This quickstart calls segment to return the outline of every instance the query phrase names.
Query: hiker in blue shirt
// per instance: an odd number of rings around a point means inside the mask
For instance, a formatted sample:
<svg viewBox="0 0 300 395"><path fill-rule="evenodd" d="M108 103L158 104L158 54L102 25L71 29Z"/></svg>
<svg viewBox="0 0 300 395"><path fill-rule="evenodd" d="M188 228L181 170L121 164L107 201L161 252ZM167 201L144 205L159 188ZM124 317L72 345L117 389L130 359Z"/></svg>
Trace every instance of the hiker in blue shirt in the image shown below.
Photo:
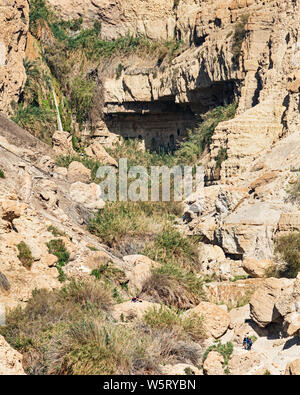
<svg viewBox="0 0 300 395"><path fill-rule="evenodd" d="M253 343L251 339L249 338L247 338L248 342L247 343L247 350L250 351Z"/></svg>

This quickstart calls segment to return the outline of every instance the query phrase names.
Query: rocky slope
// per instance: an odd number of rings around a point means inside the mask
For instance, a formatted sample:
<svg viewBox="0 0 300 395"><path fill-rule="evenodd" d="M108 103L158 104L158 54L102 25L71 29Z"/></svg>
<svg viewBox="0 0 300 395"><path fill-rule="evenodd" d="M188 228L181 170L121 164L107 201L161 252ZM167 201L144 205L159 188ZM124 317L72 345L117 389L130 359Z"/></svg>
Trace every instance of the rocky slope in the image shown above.
<svg viewBox="0 0 300 395"><path fill-rule="evenodd" d="M300 294L299 279L265 279L265 269L274 264L274 239L279 235L300 231L300 208L289 199L287 189L296 182L297 172L292 170L300 168L299 57L298 53L300 1L279 1L241 0L213 1L179 1L176 6L173 0L149 2L135 0L127 1L48 1L64 19L73 19L82 16L84 25L90 27L97 18L102 24L102 38L111 39L127 33L142 34L151 39L184 40L179 54L172 59L158 59L150 54L140 57L135 54L125 57L115 57L95 68L104 85L104 116L95 131L88 131L95 141L88 152L103 163L118 166L98 142L110 145L119 135L144 138L146 148L150 148L154 138L156 146L182 138L198 116L211 108L237 100L239 104L237 116L233 119L219 124L214 133L209 150L203 158L206 176L204 196L189 196L185 202L187 223L178 222L178 227L187 235L202 235L204 242L200 243L202 275L216 276L217 280L206 285L207 300L184 313L203 315L207 338L202 348L208 348L217 339L235 344L228 365L231 374L299 374L299 302ZM50 253L47 244L55 238L63 240L71 256L63 271L73 278L89 277L92 270L110 262L124 272L128 287L127 298L141 292L157 263L140 255L117 257L86 230L87 220L93 210L104 207L98 185L91 182L91 172L78 162L73 162L68 170L55 165L55 157L59 154L74 154L69 133L57 132L53 137L53 149L45 145L0 114L0 167L6 177L0 179L0 302L8 307L26 304L35 288L55 289L61 286L56 257ZM16 0L9 4L0 0L0 19L4 28L0 34L0 111L8 115L12 101L18 101L26 80L24 62L28 27L28 1ZM197 374L224 374L224 357L216 350L209 352L202 371L187 362L163 367L165 374L184 373L187 366ZM143 294L144 302L133 309L131 302L115 304L111 312L116 320L142 318L148 306L156 306L149 295ZM23 373L20 355L11 350L1 337L0 342L0 373ZM28 246L32 255L31 269L22 263L18 246L22 242ZM257 337L251 352L242 350L242 339L248 335ZM219 169L217 159L221 149L226 149L226 158ZM249 275L253 278L233 282L234 277ZM118 79L115 74L118 64L123 65ZM242 40L237 35L237 27L241 28ZM53 229L59 230L59 236L53 236ZM195 214L195 204L200 214Z"/></svg>

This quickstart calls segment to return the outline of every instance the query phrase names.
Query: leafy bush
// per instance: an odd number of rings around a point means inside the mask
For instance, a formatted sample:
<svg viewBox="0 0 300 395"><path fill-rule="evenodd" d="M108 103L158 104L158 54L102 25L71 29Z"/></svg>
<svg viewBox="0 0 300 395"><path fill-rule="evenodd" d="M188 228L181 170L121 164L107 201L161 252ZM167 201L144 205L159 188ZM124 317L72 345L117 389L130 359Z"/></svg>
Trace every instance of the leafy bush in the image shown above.
<svg viewBox="0 0 300 395"><path fill-rule="evenodd" d="M125 274L122 270L118 268L111 262L109 262L109 263L101 265L98 269L94 269L91 273L91 275L95 277L97 280L102 279L104 282L113 283L116 285L123 287L127 290L127 286L128 280Z"/></svg>
<svg viewBox="0 0 300 395"><path fill-rule="evenodd" d="M54 255L57 256L58 260L56 267L59 273L59 275L58 279L62 282L66 280L66 277L62 268L64 266L69 262L69 259L70 255L65 246L65 243L60 239L54 239L52 240L46 244L48 248L49 253Z"/></svg>
<svg viewBox="0 0 300 395"><path fill-rule="evenodd" d="M0 178L4 179L5 178L5 174L3 170L0 168Z"/></svg>
<svg viewBox="0 0 300 395"><path fill-rule="evenodd" d="M51 225L49 226L48 226L47 230L53 234L53 236L57 237L60 236L66 236L66 234L65 233L58 230L55 226Z"/></svg>
<svg viewBox="0 0 300 395"><path fill-rule="evenodd" d="M89 231L99 237L101 241L107 244L111 247L120 247L121 242L131 240L135 238L141 240L144 247L148 240L152 240L161 229L164 224L180 211L178 204L169 204L158 202L107 202L104 208L97 213L94 217L90 218L88 227Z"/></svg>
<svg viewBox="0 0 300 395"><path fill-rule="evenodd" d="M208 347L203 356L203 363L204 363L208 355L211 351L215 351L222 355L224 359L224 366L227 366L231 355L233 352L233 344L230 342L225 343L227 344L222 344L219 339L215 344L209 347Z"/></svg>
<svg viewBox="0 0 300 395"><path fill-rule="evenodd" d="M226 160L228 159L227 150L227 148L221 147L219 151L217 156L215 160L216 160L216 169L221 168L222 163Z"/></svg>
<svg viewBox="0 0 300 395"><path fill-rule="evenodd" d="M36 136L46 143L50 144L52 140L51 136L54 132L56 128L56 115L55 110L50 109L36 106L32 105L23 106L22 104L19 104L12 118L12 120L18 124L21 127L27 130Z"/></svg>
<svg viewBox="0 0 300 395"><path fill-rule="evenodd" d="M30 11L29 15L30 23L30 28L33 29L36 25L39 20L45 21L49 21L49 19L51 15L51 13L46 4L45 0L30 0Z"/></svg>
<svg viewBox="0 0 300 395"><path fill-rule="evenodd" d="M275 268L271 268L267 273L268 276L284 277L293 278L297 277L300 270L300 232L295 232L287 235L283 235L278 237L275 241L275 254L277 255L277 259L283 261L285 264L280 264L275 266Z"/></svg>
<svg viewBox="0 0 300 395"><path fill-rule="evenodd" d="M26 243L22 241L17 246L19 253L18 257L24 267L30 270L34 261L32 254L30 249Z"/></svg>
<svg viewBox="0 0 300 395"><path fill-rule="evenodd" d="M122 72L124 68L124 66L120 63L117 68L116 71L116 79L118 80L121 76Z"/></svg>

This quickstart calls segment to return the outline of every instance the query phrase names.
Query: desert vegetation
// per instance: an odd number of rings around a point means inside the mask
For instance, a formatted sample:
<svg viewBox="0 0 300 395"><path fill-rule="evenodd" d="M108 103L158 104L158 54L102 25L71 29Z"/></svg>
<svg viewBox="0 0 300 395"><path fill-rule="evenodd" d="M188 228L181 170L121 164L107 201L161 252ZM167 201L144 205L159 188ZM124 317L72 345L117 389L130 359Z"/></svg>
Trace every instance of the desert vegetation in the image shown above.
<svg viewBox="0 0 300 395"><path fill-rule="evenodd" d="M167 306L176 308L181 310L190 308L195 306L205 299L205 293L203 289L203 279L190 270L180 268L177 264L163 264L160 268L154 269L150 278L145 284L142 291L142 295L145 295L152 300L158 303L162 302Z"/></svg>
<svg viewBox="0 0 300 395"><path fill-rule="evenodd" d="M78 124L81 130L87 123L91 129L94 123L101 115L103 103L102 81L94 75L90 75L88 71L92 66L96 67L99 62L116 57L121 58L137 52L142 56L146 54L156 57L161 61L166 58L171 59L176 55L182 43L176 40L154 41L142 36L133 37L129 33L112 41L101 39L101 24L97 20L92 28L82 28L82 18L70 21L63 20L47 5L45 0L30 0L30 33L38 39L41 46L40 51L40 58L34 62L25 61L24 65L28 76L23 97L14 107L13 120L49 144L51 143L51 137L56 127L56 114L52 95L52 85L54 85L56 93L59 97L59 108L64 130L74 134L74 123ZM41 30L46 31L48 39L43 41L40 36ZM123 69L120 62L116 72L117 79Z"/></svg>
<svg viewBox="0 0 300 395"><path fill-rule="evenodd" d="M275 241L275 250L274 250L277 262L277 264L269 269L266 274L269 276L293 278L297 277L300 270L300 232L294 232L289 234L279 236Z"/></svg>
<svg viewBox="0 0 300 395"><path fill-rule="evenodd" d="M230 373L227 366L231 355L233 352L233 348L234 350L233 344L230 342L225 343L227 344L223 344L218 340L216 340L214 345L208 347L203 356L203 363L204 363L210 351L215 351L222 355L224 359L223 367L224 369L224 373L228 374Z"/></svg>
<svg viewBox="0 0 300 395"><path fill-rule="evenodd" d="M19 252L18 257L22 264L26 269L31 269L32 265L34 260L30 249L28 245L25 242L21 241L17 246Z"/></svg>
<svg viewBox="0 0 300 395"><path fill-rule="evenodd" d="M52 239L51 241L47 243L47 245L49 253L54 255L58 258L58 262L56 263L56 267L58 271L59 275L58 279L62 282L65 281L66 277L64 272L62 269L63 265L64 266L68 263L70 255L66 248L65 244L62 239Z"/></svg>
<svg viewBox="0 0 300 395"><path fill-rule="evenodd" d="M17 307L8 314L6 327L1 328L1 332L13 347L23 353L26 372L30 374L103 374L152 374L161 372L158 365L175 362L179 359L195 364L199 358L199 345L194 343L193 338L199 342L203 335L200 319L184 320L177 312L164 310L158 311L149 311L144 322L137 321L130 326L114 322L109 312L113 304L113 298L110 289L101 281L92 279L84 282L72 282L59 290L51 291L41 290L35 291L24 309ZM175 320L177 325L171 325Z"/></svg>
<svg viewBox="0 0 300 395"><path fill-rule="evenodd" d="M240 21L236 24L233 36L232 48L233 58L232 56L232 60L237 66L240 57L242 46L243 43L246 37L247 32L246 30L246 26L248 22L250 16L249 14L245 14L241 16Z"/></svg>
<svg viewBox="0 0 300 395"><path fill-rule="evenodd" d="M298 176L296 182L288 189L289 199L297 204L299 204L300 202L300 176Z"/></svg>

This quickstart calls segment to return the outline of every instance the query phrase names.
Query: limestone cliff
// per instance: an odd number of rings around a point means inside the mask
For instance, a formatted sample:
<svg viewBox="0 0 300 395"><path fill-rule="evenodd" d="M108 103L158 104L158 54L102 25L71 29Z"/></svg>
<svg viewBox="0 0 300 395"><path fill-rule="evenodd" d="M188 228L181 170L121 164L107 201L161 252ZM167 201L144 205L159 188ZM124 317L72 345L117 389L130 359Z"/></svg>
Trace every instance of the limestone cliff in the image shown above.
<svg viewBox="0 0 300 395"><path fill-rule="evenodd" d="M300 40L299 36L300 0L152 0L46 0L61 18L71 20L82 17L83 27L90 27L97 21L101 22L100 40L110 40L128 34L146 37L147 41L158 40L158 49L153 51L118 53L107 59L87 60L82 52L83 63L73 60L70 74L96 76L93 81L101 84L97 124L81 130L81 136L94 141L85 151L86 156L117 168L117 161L107 153L101 144L110 145L120 137L143 139L145 148L156 150L161 145L176 147L176 140L182 140L205 112L221 105L238 102L236 118L218 124L200 162L205 166L204 196L188 196L185 202L185 221L177 217L176 226L184 235L200 235L199 257L196 263L197 278L208 275L213 281L205 285L208 302L186 306L205 318L205 329L208 334L207 347L217 338L224 342L231 341L240 348L232 354L229 365L231 372L239 374L280 373L296 371L299 349L300 279L265 279L266 269L274 265L274 241L277 236L300 231L299 207L289 197L287 190L295 184L300 166ZM124 294L128 301L121 304L119 294L112 308L115 320L143 315L147 306L158 306L157 295L147 293L143 288L152 275L152 269L162 265L142 255L127 256L102 244L86 227L92 214L105 206L99 185L92 182L91 170L75 160L68 168L57 166L56 155L75 155L71 133L57 131L52 137L53 149L8 119L12 101L19 102L26 80L24 64L26 53L32 62L40 57L37 38L54 47L54 34L42 24L37 26L40 37L29 36L29 5L27 0L0 0L0 113L0 137L0 303L9 307L26 304L35 288L55 289L61 286L59 275L66 274L71 278L89 279L93 270L109 266L123 276ZM20 355L12 351L0 336L0 373L23 373ZM204 374L224 374L223 357L215 351L203 367ZM66 246L69 258L63 269L58 264L58 257L50 252L49 244L55 237ZM254 334L258 339L253 352L246 354L240 349L243 337ZM19 246L24 242L30 250L30 268L21 261ZM142 294L145 303L134 305L129 299L137 293ZM176 51L169 53L159 43L176 43ZM177 372L173 365L165 365L164 372ZM58 55L60 42L53 57L56 62L61 60ZM217 305L225 302L232 310ZM72 78L64 85L71 89ZM222 162L218 161L221 151L224 155ZM175 365L182 374L184 367ZM238 308L241 298L245 306ZM249 275L253 278L236 281Z"/></svg>
<svg viewBox="0 0 300 395"><path fill-rule="evenodd" d="M300 6L298 1L227 1L203 1L182 1L174 11L177 19L173 35L185 42L180 54L173 59L171 63L156 64L146 59L131 58L122 60L123 70L121 77L116 80L113 66L111 75L107 75L105 80L106 98L105 112L109 118L113 115L114 123L107 121L105 130L124 134L123 128L129 133L135 127L142 129L140 114L144 114L144 120L151 120L151 113L155 122L159 112L164 120L172 117L178 122L170 122L164 129L167 142L171 135L177 137L177 131L192 125L193 117L216 105L224 104L236 98L239 102L238 117L234 120L219 126L213 140L207 175L211 182L219 178L219 174L215 175L215 160L221 147L226 148L228 153L228 159L222 164L221 175L222 180L240 172L267 147L277 141L285 133L299 130L299 90L298 31L297 22L299 18ZM238 27L243 30L244 37L240 40L237 33ZM253 141L256 147L250 147Z"/></svg>
<svg viewBox="0 0 300 395"><path fill-rule="evenodd" d="M12 101L18 101L26 81L26 75L23 63L25 56L25 51L29 21L29 7L28 0L14 0L10 1L4 0L0 0L0 23L1 27L0 38L0 111L6 113L10 111Z"/></svg>

